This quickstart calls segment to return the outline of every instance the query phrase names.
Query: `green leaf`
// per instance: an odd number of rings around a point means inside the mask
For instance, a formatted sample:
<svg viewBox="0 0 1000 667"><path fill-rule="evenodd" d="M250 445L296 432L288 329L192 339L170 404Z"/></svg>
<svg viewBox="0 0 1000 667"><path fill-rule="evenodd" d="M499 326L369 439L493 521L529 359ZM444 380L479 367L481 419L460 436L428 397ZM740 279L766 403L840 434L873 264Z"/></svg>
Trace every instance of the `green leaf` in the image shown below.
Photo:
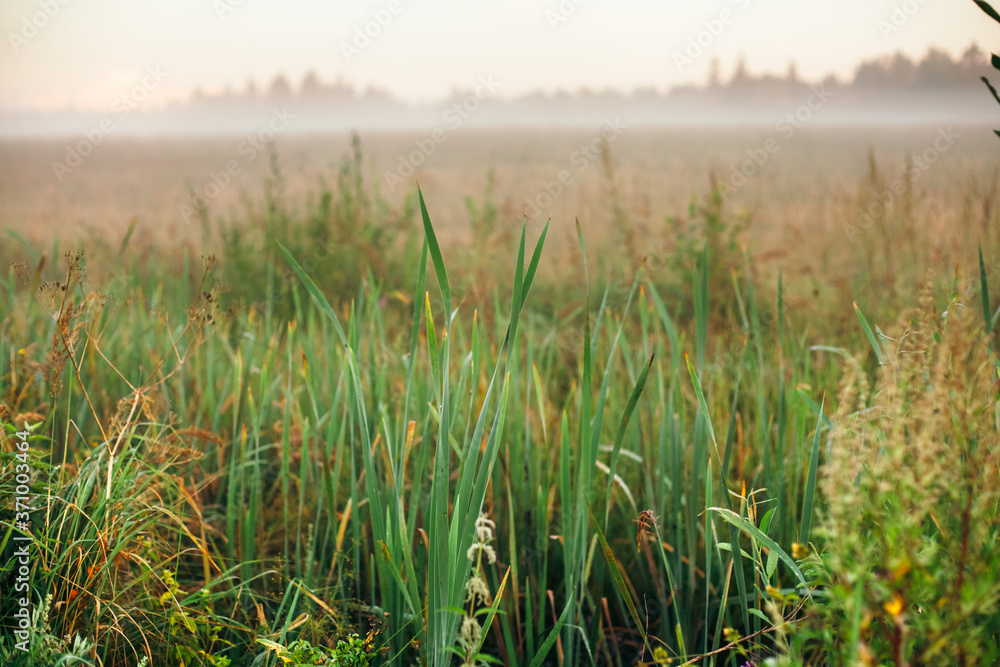
<svg viewBox="0 0 1000 667"><path fill-rule="evenodd" d="M871 327L858 306L856 302L854 302L853 306L864 331L875 353L880 365L884 365L884 358L880 343L878 341Z"/></svg>
<svg viewBox="0 0 1000 667"><path fill-rule="evenodd" d="M722 541L716 543L716 548L720 550L732 553L732 545L727 542L720 542ZM741 548L740 549L742 556L752 560L752 556L747 552Z"/></svg>
<svg viewBox="0 0 1000 667"><path fill-rule="evenodd" d="M808 542L816 485L820 439L823 423L823 407L826 401L824 396L817 422L812 445L807 482L804 494L803 505L803 513L800 526L799 543L804 545Z"/></svg>
<svg viewBox="0 0 1000 667"><path fill-rule="evenodd" d="M995 100L1000 104L1000 95L996 89L985 76L982 76L981 79L988 88Z"/></svg>
<svg viewBox="0 0 1000 667"><path fill-rule="evenodd" d="M822 412L820 404L815 401L806 391L799 387L796 388L799 397L813 414L817 414L824 428L832 428L833 424L831 420L825 415ZM826 346L812 346L809 350L821 351L825 351L838 354L848 359L850 356L845 349Z"/></svg>
<svg viewBox="0 0 1000 667"><path fill-rule="evenodd" d="M778 558L776 551L770 551L765 566L765 574L767 581L770 581L773 576L777 566Z"/></svg>
<svg viewBox="0 0 1000 667"><path fill-rule="evenodd" d="M778 556L791 570L800 583L808 590L807 582L802 572L790 555L786 552L772 539L761 531L749 520L728 509L716 507L711 507L706 510L718 513L722 518L772 551L777 552Z"/></svg>
<svg viewBox="0 0 1000 667"><path fill-rule="evenodd" d="M439 286L445 306L445 310L450 322L452 311L452 297L442 253L426 208L422 192L418 185L418 195L425 236Z"/></svg>
<svg viewBox="0 0 1000 667"><path fill-rule="evenodd" d="M989 3L982 0L974 0L975 3L988 15L1000 24L1000 16Z"/></svg>
<svg viewBox="0 0 1000 667"><path fill-rule="evenodd" d="M133 218L125 235L120 245L117 255L118 260L121 261L125 255L125 251L136 228L138 220L138 217Z"/></svg>
<svg viewBox="0 0 1000 667"><path fill-rule="evenodd" d="M12 238L19 242L24 249L28 252L31 258L30 263L37 266L41 260L42 256L31 244L30 242L13 230L8 228L6 233Z"/></svg>
<svg viewBox="0 0 1000 667"><path fill-rule="evenodd" d="M430 295L425 293L426 321L426 329L431 378L435 392L440 397L440 391L438 379L438 375L440 371L439 365L441 361L437 345L436 334L429 296Z"/></svg>
<svg viewBox="0 0 1000 667"><path fill-rule="evenodd" d="M765 533L769 533L770 525L772 521L777 508L770 508L763 516L760 522L760 529Z"/></svg>
<svg viewBox="0 0 1000 667"><path fill-rule="evenodd" d="M592 510L588 504L588 510L604 555L611 569L618 590L623 599L635 625L643 640L647 651L652 655L653 651L649 644L644 627L639 616L633 600L622 575L618 561L608 543Z"/></svg>
<svg viewBox="0 0 1000 667"><path fill-rule="evenodd" d="M527 269L524 275L524 282L522 294L522 306L526 299L535 276L551 220L549 220L546 224L537 242Z"/></svg>
<svg viewBox="0 0 1000 667"><path fill-rule="evenodd" d="M416 606L411 598L400 569L392 559L390 552L384 541L379 540L379 544L381 548L381 554L384 561L389 567L391 575L396 582L403 597L409 609L410 613L416 614L420 611ZM463 610L458 611L464 614Z"/></svg>
<svg viewBox="0 0 1000 667"><path fill-rule="evenodd" d="M981 244L979 245L978 255L980 276L981 288L981 299L987 335L991 333L992 320L990 314L991 308L990 306L989 293L985 266L983 258Z"/></svg>
<svg viewBox="0 0 1000 667"><path fill-rule="evenodd" d="M651 355L647 363L640 374L630 395L619 424L615 439L609 467L609 481L606 496L606 504L605 525L607 525L616 470L624 437L630 419L636 407L645 385L655 355Z"/></svg>
<svg viewBox="0 0 1000 667"><path fill-rule="evenodd" d="M694 366L685 352L685 359L687 363L690 378L695 391L699 406L703 414L716 454L719 465L723 467L723 460L720 453L713 425L711 421L707 403L698 376L695 371Z"/></svg>
<svg viewBox="0 0 1000 667"><path fill-rule="evenodd" d="M482 631L479 645L474 648L473 653L478 655L486 638L495 614L496 615L511 569L509 566L500 584L496 593L492 604L489 608L489 612L485 621L482 625Z"/></svg>
<svg viewBox="0 0 1000 667"><path fill-rule="evenodd" d="M559 636L573 606L571 597L568 597L566 605L558 620L533 658L529 667L541 667ZM572 583L568 581L566 587L567 590L574 590Z"/></svg>

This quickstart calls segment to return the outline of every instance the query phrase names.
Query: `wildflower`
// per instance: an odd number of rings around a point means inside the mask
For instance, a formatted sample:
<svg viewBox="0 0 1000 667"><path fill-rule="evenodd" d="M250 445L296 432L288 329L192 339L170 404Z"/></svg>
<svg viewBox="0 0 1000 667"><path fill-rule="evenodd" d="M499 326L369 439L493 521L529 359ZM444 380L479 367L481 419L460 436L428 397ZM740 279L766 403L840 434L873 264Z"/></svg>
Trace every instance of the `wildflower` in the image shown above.
<svg viewBox="0 0 1000 667"><path fill-rule="evenodd" d="M478 652L482 644L483 631L473 612L476 604L491 604L491 594L482 574L482 562L484 553L488 563L492 564L496 562L496 552L489 543L494 539L495 523L481 512L475 523L475 540L467 552L467 557L474 565L472 573L466 584L466 602L470 605L467 614L463 620L458 639L465 656L460 667L477 667L482 664L478 658Z"/></svg>
<svg viewBox="0 0 1000 667"><path fill-rule="evenodd" d="M467 550L467 559L471 561L475 562L477 558L477 552L485 553L488 563L492 564L496 562L496 553L492 546L480 542L476 542Z"/></svg>
<svg viewBox="0 0 1000 667"><path fill-rule="evenodd" d="M892 600L883 604L885 611L895 618L901 614L903 607L903 599L898 593L894 593Z"/></svg>
<svg viewBox="0 0 1000 667"><path fill-rule="evenodd" d="M478 647L482 639L482 629L477 620L473 617L467 616L463 620L460 632L460 641L469 648L473 648Z"/></svg>
<svg viewBox="0 0 1000 667"><path fill-rule="evenodd" d="M482 542L488 542L494 539L495 523L487 517L484 513L481 512L475 523L476 537L477 541Z"/></svg>
<svg viewBox="0 0 1000 667"><path fill-rule="evenodd" d="M666 649L661 646L654 648L653 659L654 664L659 665L668 665L672 663L672 661Z"/></svg>
<svg viewBox="0 0 1000 667"><path fill-rule="evenodd" d="M476 652L482 641L482 629L479 624L473 617L469 616L464 619L459 634L459 642L465 650L466 655L459 667L481 667L482 664L477 658Z"/></svg>
<svg viewBox="0 0 1000 667"><path fill-rule="evenodd" d="M477 562L481 555L485 553L488 564L494 564L496 561L496 554L494 548L487 543L494 539L495 523L487 517L484 513L481 512L475 523L476 540L470 547L467 552L467 559L472 562Z"/></svg>
<svg viewBox="0 0 1000 667"><path fill-rule="evenodd" d="M466 589L467 593L466 602L474 602L476 598L483 604L491 604L491 596L488 588L486 584L478 574L474 574L467 582Z"/></svg>

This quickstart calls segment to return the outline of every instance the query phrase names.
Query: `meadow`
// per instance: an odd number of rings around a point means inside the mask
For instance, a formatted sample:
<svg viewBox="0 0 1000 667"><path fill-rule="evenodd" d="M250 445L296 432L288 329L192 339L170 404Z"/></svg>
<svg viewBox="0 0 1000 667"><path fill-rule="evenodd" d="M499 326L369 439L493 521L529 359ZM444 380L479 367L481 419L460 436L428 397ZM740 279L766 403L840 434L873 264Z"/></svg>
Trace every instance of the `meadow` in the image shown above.
<svg viewBox="0 0 1000 667"><path fill-rule="evenodd" d="M60 141L5 142L0 157L0 214L4 218L0 380L2 531L0 535L0 662L13 665L532 665L994 664L1000 660L1000 411L996 354L998 258L996 138L988 127L806 128L767 149L770 129L626 130L581 159L598 130L460 131L443 142L403 187L386 178L414 149L412 136L282 137L250 162L237 155L235 139L109 141L59 183L49 166L66 152ZM240 171L216 191L207 185L236 158Z"/></svg>

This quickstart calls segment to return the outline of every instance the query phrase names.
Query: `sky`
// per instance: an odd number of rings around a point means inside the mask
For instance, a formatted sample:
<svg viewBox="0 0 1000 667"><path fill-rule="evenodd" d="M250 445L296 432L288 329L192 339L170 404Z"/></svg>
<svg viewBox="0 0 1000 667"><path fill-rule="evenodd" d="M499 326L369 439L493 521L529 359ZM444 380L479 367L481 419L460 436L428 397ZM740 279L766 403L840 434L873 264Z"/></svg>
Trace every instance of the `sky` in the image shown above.
<svg viewBox="0 0 1000 667"><path fill-rule="evenodd" d="M472 89L482 77L492 77L505 98L537 91L653 88L663 91L679 84L704 82L712 60L717 57L724 80L742 57L751 73L785 73L793 60L802 79L817 80L830 73L848 78L861 60L899 51L918 58L933 46L957 55L975 41L985 50L1000 40L1000 27L969 0L715 0L692 2L673 0L387 0L362 1L274 0L0 0L0 110L104 110L121 101L150 108L188 98L195 87L210 92L244 89L249 79L263 88L280 72L296 86L310 69L327 83L339 78L363 88L377 86L410 103L440 100L456 89Z"/></svg>

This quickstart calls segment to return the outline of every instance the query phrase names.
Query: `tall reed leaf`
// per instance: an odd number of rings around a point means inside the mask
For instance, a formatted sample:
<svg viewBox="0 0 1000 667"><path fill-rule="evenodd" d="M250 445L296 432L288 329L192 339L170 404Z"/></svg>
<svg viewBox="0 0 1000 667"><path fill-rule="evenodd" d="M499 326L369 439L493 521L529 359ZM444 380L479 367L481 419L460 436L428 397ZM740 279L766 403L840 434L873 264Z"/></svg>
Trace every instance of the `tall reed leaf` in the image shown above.
<svg viewBox="0 0 1000 667"><path fill-rule="evenodd" d="M812 445L808 474L803 503L803 511L799 536L799 544L808 544L808 540L815 494L821 433L823 424L823 407L825 403L825 397L821 404Z"/></svg>
<svg viewBox="0 0 1000 667"><path fill-rule="evenodd" d="M605 527L607 525L610 511L611 499L616 471L622 444L630 419L637 405L644 388L655 355L652 355L641 372L630 395L619 424L614 443L609 468L606 498Z"/></svg>
<svg viewBox="0 0 1000 667"><path fill-rule="evenodd" d="M646 649L652 656L652 650L649 644L644 625L639 617L637 609L623 577L620 566L615 555L607 541L593 512L588 506L589 513L604 555L611 569L612 575L619 592L639 633L643 640Z"/></svg>
<svg viewBox="0 0 1000 667"><path fill-rule="evenodd" d="M861 324L866 336L870 343L875 353L880 365L884 365L884 355L880 344L867 320L856 302L853 305L858 318Z"/></svg>

